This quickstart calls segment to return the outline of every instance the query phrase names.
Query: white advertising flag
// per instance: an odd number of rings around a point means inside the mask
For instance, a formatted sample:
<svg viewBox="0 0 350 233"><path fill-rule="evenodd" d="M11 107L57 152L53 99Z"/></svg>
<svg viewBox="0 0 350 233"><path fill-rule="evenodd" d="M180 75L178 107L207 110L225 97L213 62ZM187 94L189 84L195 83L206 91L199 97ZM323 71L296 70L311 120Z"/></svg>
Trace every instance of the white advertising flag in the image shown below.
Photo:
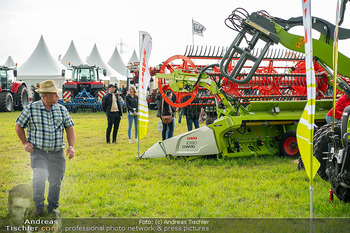
<svg viewBox="0 0 350 233"><path fill-rule="evenodd" d="M152 39L150 35L146 32L140 32L140 38L142 38L142 43L140 53L140 64L139 71L138 94L138 138L140 139L144 137L147 133L148 121L148 105L146 97L147 95L147 90L151 77L149 70L149 62L152 46Z"/></svg>

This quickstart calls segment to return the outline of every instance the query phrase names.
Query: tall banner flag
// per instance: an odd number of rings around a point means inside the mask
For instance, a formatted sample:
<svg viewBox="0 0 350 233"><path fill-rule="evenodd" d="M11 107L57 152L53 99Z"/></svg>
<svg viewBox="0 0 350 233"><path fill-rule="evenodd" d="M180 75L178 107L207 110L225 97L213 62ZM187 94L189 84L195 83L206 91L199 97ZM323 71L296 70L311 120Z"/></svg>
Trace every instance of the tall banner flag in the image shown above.
<svg viewBox="0 0 350 233"><path fill-rule="evenodd" d="M203 25L196 21L192 19L192 33L195 35L203 36L203 32L204 33L206 29Z"/></svg>
<svg viewBox="0 0 350 233"><path fill-rule="evenodd" d="M333 49L333 109L335 109L336 97L336 91L337 75L338 55L338 37L339 39L338 33L340 17L340 1L338 0L337 3L336 14L336 18L334 34ZM335 111L333 111L332 120L332 129L334 132L335 113ZM344 1L344 8L346 3Z"/></svg>
<svg viewBox="0 0 350 233"><path fill-rule="evenodd" d="M147 95L147 90L151 77L149 70L149 62L152 46L152 39L150 35L146 32L140 32L140 38L142 38L141 52L140 57L139 77L138 88L138 136L139 140L144 137L147 133L148 123L149 122L148 117L148 105L146 97Z"/></svg>
<svg viewBox="0 0 350 233"><path fill-rule="evenodd" d="M316 88L314 67L313 64L312 37L311 30L312 30L311 23L311 0L302 0L303 10L303 21L305 32L304 43L305 41L305 61L306 67L307 89L307 103L305 107L297 128L297 140L299 149L305 168L307 174L312 184L313 179L320 165L317 159L313 155L313 137L314 129L315 107Z"/></svg>
<svg viewBox="0 0 350 233"><path fill-rule="evenodd" d="M313 155L313 137L314 131L315 109L316 85L315 79L315 75L313 63L313 50L312 39L311 4L311 0L301 0L303 8L303 22L305 34L304 38L305 48L305 62L306 68L307 90L307 103L305 107L297 127L297 141L299 149L304 165L305 169L310 181L310 219L312 219L313 211L313 180L316 173L320 165L318 161Z"/></svg>

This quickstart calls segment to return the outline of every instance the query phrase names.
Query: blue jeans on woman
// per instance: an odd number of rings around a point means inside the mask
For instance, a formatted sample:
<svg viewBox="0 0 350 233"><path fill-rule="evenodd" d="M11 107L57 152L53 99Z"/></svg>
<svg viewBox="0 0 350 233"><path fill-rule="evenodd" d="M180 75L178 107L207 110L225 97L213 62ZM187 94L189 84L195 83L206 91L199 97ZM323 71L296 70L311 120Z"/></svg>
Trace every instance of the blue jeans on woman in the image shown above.
<svg viewBox="0 0 350 233"><path fill-rule="evenodd" d="M162 140L165 141L163 140L168 139L172 137L173 137L174 131L174 123L175 119L173 116L173 119L171 123L167 124L165 124L162 122L163 127L162 134Z"/></svg>
<svg viewBox="0 0 350 233"><path fill-rule="evenodd" d="M138 117L137 115L135 116L130 114L130 113L126 114L128 115L128 138L130 141L131 137L131 131L133 122L134 120L135 134L135 140L137 139L138 133L137 135L138 131Z"/></svg>

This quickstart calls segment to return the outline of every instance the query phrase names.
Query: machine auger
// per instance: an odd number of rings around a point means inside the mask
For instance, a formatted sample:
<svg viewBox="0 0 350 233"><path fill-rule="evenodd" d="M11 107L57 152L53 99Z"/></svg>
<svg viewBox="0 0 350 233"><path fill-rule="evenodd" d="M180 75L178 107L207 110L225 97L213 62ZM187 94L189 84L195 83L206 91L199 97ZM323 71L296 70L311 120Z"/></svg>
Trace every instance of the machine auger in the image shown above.
<svg viewBox="0 0 350 233"><path fill-rule="evenodd" d="M262 66L261 63L269 57L269 46L280 43L297 54L304 52L304 37L288 33L289 28L302 24L302 17L285 20L269 16L265 11L255 12L249 15L243 8L237 8L225 21L227 26L238 31L238 35L225 53L213 52L215 59L220 59L220 63L198 68L188 57L179 55L171 57L165 62L157 75L160 91L165 101L176 107L184 107L195 99L200 86L210 90L216 97L218 118L213 124L158 142L140 156L142 158L156 158L165 157L184 158L188 159L211 155L215 155L219 158L280 154L291 157L299 156L295 130L304 108L306 102L305 81L305 73L301 59L291 73L281 74L272 69L271 65ZM328 86L333 84L330 79L333 75L332 52L333 33L335 26L326 21L313 16L312 27L321 33L319 39L313 39L315 68L317 80L318 98L316 104L315 125L322 126L315 136L323 139L323 148L316 150L319 154L315 155L323 165L323 173L329 177L336 195L342 200L350 200L350 186L349 159L346 159L350 141L350 127L348 123L350 108L344 112L342 124L342 133L330 134L329 125L325 125L325 117L332 105ZM350 76L350 59L339 52L339 64L337 80L337 89L350 96L350 88L347 81ZM165 97L163 92L170 88L175 94L177 98L175 103ZM339 39L350 39L350 30L339 28ZM261 42L265 43L263 49L259 50L253 48ZM325 140L329 142L330 147L324 148ZM186 96L190 96L186 102L181 100ZM193 48L188 53L196 53Z"/></svg>

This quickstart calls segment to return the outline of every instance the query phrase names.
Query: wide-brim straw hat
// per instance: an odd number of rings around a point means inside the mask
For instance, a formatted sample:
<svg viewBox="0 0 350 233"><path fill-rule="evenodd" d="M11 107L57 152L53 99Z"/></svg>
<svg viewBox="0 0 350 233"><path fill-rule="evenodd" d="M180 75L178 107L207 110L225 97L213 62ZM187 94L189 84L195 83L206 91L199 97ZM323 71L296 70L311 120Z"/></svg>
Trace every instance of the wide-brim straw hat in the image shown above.
<svg viewBox="0 0 350 233"><path fill-rule="evenodd" d="M40 83L40 87L36 90L34 90L38 93L55 93L60 92L63 90L58 88L53 80L47 80L45 81Z"/></svg>

